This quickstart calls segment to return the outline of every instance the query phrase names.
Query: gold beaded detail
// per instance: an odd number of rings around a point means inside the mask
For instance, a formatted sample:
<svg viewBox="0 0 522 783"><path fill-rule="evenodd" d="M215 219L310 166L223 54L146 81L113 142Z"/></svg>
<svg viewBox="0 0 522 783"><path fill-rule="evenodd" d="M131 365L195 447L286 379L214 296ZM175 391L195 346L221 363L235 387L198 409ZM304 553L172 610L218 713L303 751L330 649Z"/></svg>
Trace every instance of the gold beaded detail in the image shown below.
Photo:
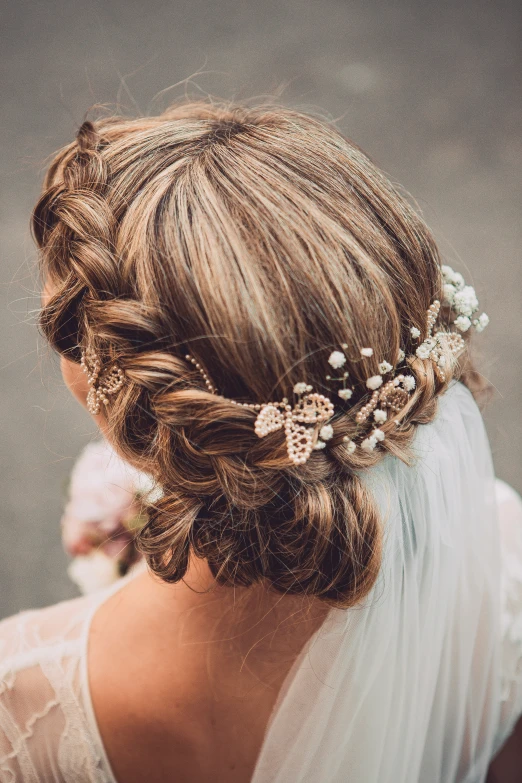
<svg viewBox="0 0 522 783"><path fill-rule="evenodd" d="M86 402L89 412L93 415L99 414L101 409L101 404L107 406L109 402L109 397L118 392L122 387L124 383L125 377L123 370L115 363L105 370L101 369L101 362L97 354L90 347L82 351L80 364L83 370L87 375L89 389Z"/></svg>
<svg viewBox="0 0 522 783"><path fill-rule="evenodd" d="M358 412L355 417L358 424L364 423L374 411L379 403L382 410L388 409L393 413L398 413L407 404L409 397L409 392L415 388L415 379L411 376L407 376L400 374L385 384L381 388L374 391L369 401Z"/></svg>
<svg viewBox="0 0 522 783"><path fill-rule="evenodd" d="M313 449L323 447L325 442L315 436L317 426L326 423L334 414L334 404L324 395L312 392L312 386L304 384L297 384L294 390L299 399L293 408L286 397L281 401L265 403L246 403L223 397L229 402L240 407L244 407L258 412L254 425L255 433L260 439L280 429L284 429L289 459L295 464L304 464L310 456ZM189 353L184 356L197 369L210 393L217 395L217 390L200 364Z"/></svg>

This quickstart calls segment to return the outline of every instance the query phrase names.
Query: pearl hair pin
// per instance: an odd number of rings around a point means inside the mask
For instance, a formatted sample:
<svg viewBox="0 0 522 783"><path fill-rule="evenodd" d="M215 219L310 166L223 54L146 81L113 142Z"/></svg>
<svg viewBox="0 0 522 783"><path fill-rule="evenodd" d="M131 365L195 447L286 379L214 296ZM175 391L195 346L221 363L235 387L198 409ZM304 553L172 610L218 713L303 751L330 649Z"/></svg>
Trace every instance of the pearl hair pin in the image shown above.
<svg viewBox="0 0 522 783"><path fill-rule="evenodd" d="M257 404L251 403L242 403L228 398L224 398L236 405L258 411L253 430L260 439L276 431L284 429L289 459L296 465L305 463L314 448L323 448L326 442L319 439L314 443L314 432L317 425L326 423L334 413L334 407L330 400L322 394L312 393L312 386L305 383L297 383L294 387L294 392L299 398L297 403L292 407L286 397L281 401ZM210 392L217 395L217 390L200 364L189 353L184 357L198 370ZM329 437L333 434L323 426L320 432Z"/></svg>
<svg viewBox="0 0 522 783"><path fill-rule="evenodd" d="M86 402L89 412L93 415L99 414L101 409L101 404L108 405L109 401L109 396L116 394L122 387L124 383L124 375L123 371L118 364L113 364L107 370L102 370L101 366L101 362L97 354L92 349L88 348L82 351L80 364L84 372L86 373L89 386Z"/></svg>

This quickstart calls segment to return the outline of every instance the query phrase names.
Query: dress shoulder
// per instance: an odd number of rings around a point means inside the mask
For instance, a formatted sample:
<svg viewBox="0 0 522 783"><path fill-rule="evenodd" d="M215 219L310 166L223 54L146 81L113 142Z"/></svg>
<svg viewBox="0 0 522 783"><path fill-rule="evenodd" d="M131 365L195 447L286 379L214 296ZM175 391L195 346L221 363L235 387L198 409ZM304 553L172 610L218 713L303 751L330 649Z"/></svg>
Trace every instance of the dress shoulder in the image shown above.
<svg viewBox="0 0 522 783"><path fill-rule="evenodd" d="M100 761L84 709L84 673L82 669L85 660L86 636L90 618L101 600L100 593L59 603L48 608L23 612L0 622L0 781L38 783L56 781L104 781L99 772Z"/></svg>

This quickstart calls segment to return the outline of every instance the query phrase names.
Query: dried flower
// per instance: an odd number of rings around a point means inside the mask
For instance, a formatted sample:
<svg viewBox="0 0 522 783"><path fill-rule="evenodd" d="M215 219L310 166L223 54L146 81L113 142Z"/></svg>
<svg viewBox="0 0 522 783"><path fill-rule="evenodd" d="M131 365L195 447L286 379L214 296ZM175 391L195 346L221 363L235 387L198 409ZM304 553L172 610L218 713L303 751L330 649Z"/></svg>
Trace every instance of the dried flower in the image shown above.
<svg viewBox="0 0 522 783"><path fill-rule="evenodd" d="M380 409L376 409L374 412L373 416L375 421L380 424L384 423L387 419L387 414L385 410Z"/></svg>
<svg viewBox="0 0 522 783"><path fill-rule="evenodd" d="M294 385L294 386L293 390L295 394L299 395L303 394L307 392L307 384L304 382L299 382Z"/></svg>
<svg viewBox="0 0 522 783"><path fill-rule="evenodd" d="M415 339L419 337L420 337L421 332L420 331L417 327L413 326L410 329L411 336Z"/></svg>
<svg viewBox="0 0 522 783"><path fill-rule="evenodd" d="M383 361L378 365L379 373L383 374L387 374L393 370L393 366L388 362L387 361Z"/></svg>
<svg viewBox="0 0 522 783"><path fill-rule="evenodd" d="M430 341L426 341L420 345L416 350L416 355L421 359L428 359L432 350L433 346Z"/></svg>
<svg viewBox="0 0 522 783"><path fill-rule="evenodd" d="M454 325L459 331L464 332L468 330L471 326L471 322L470 318L464 315L460 315L454 320Z"/></svg>
<svg viewBox="0 0 522 783"><path fill-rule="evenodd" d="M398 363L401 363L405 358L405 352L403 349L399 349L398 356L398 360L397 358Z"/></svg>
<svg viewBox="0 0 522 783"><path fill-rule="evenodd" d="M320 450L325 448L326 444L325 442L319 439L318 439L315 444L314 447L315 450Z"/></svg>
<svg viewBox="0 0 522 783"><path fill-rule="evenodd" d="M475 290L472 286L466 285L461 290L456 292L453 299L453 307L458 314L470 317L477 310L479 305Z"/></svg>
<svg viewBox="0 0 522 783"><path fill-rule="evenodd" d="M416 386L416 382L414 377L410 375L409 376L405 376L403 382L403 386L408 392L413 390Z"/></svg>
<svg viewBox="0 0 522 783"><path fill-rule="evenodd" d="M369 357L373 356L373 348L369 347L364 347L366 348L361 348L360 351L361 356L365 357Z"/></svg>
<svg viewBox="0 0 522 783"><path fill-rule="evenodd" d="M349 454L353 454L355 452L356 448L356 444L353 440L349 439L348 439L346 443L346 450L347 450Z"/></svg>
<svg viewBox="0 0 522 783"><path fill-rule="evenodd" d="M375 428L372 432L370 436L371 438L375 438L378 441L383 441L385 438L385 434L381 429L377 428Z"/></svg>
<svg viewBox="0 0 522 783"><path fill-rule="evenodd" d="M381 375L375 375L370 377L366 381L366 385L369 389L374 390L378 389L382 385L383 381Z"/></svg>
<svg viewBox="0 0 522 783"><path fill-rule="evenodd" d="M353 389L344 388L346 389L340 389L338 393L339 397L344 400L348 400L352 397L353 393Z"/></svg>
<svg viewBox="0 0 522 783"><path fill-rule="evenodd" d="M329 440L333 437L334 431L332 425L329 424L325 424L321 429L319 433L320 437L321 438L325 441Z"/></svg>
<svg viewBox="0 0 522 783"><path fill-rule="evenodd" d="M345 354L340 351L333 351L330 355L328 361L331 366L335 369L342 367L346 363L346 358Z"/></svg>
<svg viewBox="0 0 522 783"><path fill-rule="evenodd" d="M443 302L445 305L452 306L454 297L457 291L457 289L452 284L448 283L443 285Z"/></svg>
<svg viewBox="0 0 522 783"><path fill-rule="evenodd" d="M362 441L361 443L361 447L364 451L369 452L373 451L375 448L377 444L377 440L374 438L370 436Z"/></svg>
<svg viewBox="0 0 522 783"><path fill-rule="evenodd" d="M477 332L482 332L488 325L490 321L489 317L486 313L482 313L479 318L474 320L473 324Z"/></svg>

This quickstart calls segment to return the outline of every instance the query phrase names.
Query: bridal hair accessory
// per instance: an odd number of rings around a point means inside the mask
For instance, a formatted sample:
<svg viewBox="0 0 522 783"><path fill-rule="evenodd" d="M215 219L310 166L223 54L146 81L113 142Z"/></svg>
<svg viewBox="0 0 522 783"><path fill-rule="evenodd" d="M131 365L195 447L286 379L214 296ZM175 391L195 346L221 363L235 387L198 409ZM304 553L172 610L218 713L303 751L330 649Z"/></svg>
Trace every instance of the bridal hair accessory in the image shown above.
<svg viewBox="0 0 522 783"><path fill-rule="evenodd" d="M89 412L94 415L100 414L101 404L107 405L109 402L109 396L113 395L122 388L124 381L124 375L123 371L118 364L114 363L106 370L102 370L101 362L97 354L90 347L82 351L80 364L83 370L87 375L89 390L86 402Z"/></svg>
<svg viewBox="0 0 522 783"><path fill-rule="evenodd" d="M352 454L358 446L364 451L371 452L386 438L381 426L391 419L399 426L401 417L396 417L406 406L417 384L413 375L401 373L393 377L398 366L405 362L409 365L416 359L433 361L436 374L441 383L445 383L447 363L455 362L465 347L464 339L454 331L434 330L441 307L440 300L435 300L427 310L424 341L407 357L404 349L400 348L394 365L384 359L378 363L378 373L366 378L365 387L372 392L370 399L356 412L355 421L359 428L365 427L371 418L374 429L358 444L354 439L361 433L357 431L353 438L343 437L347 452ZM293 406L287 398L267 403L248 403L226 398L231 403L258 412L253 428L259 439L282 429L285 434L288 456L292 463L298 465L306 462L314 449L321 450L334 435L334 427L328 423L334 414L334 406L328 396L313 392L313 387L305 382L298 382L292 389L298 400ZM489 317L484 313L473 319L478 309L478 301L474 288L465 284L464 278L446 264L441 269L443 281L443 304L451 308L456 315L453 326L463 333L472 327L480 333L489 324ZM118 364L114 363L106 370L101 370L101 362L93 349L82 351L81 366L87 374L90 387L87 399L87 407L92 414L100 413L101 404L107 405L110 397L122 388L125 376ZM337 394L343 402L350 401L356 389L347 385L349 372L345 371L338 377L326 375L326 381L342 383ZM341 349L330 352L328 362L333 369L341 371L347 361L348 344L342 343ZM187 353L184 358L195 366L211 394L221 396L200 363ZM373 347L361 347L357 357L349 359L351 364L373 357ZM420 339L422 333L420 328L414 325L409 329L412 340Z"/></svg>
<svg viewBox="0 0 522 783"><path fill-rule="evenodd" d="M359 409L355 417L356 424L363 427L371 417L374 427L360 444L346 435L343 439L348 453L352 454L359 445L363 451L372 452L386 437L380 426L404 409L416 387L416 381L413 375L401 373L386 380L383 376L391 374L407 359L409 364L416 358L432 361L438 378L443 383L446 379L445 369L448 361L455 361L465 348L464 338L455 332L434 329L441 307L440 301L435 299L426 312L425 339L408 358L404 349L399 350L395 366L383 359L378 365L378 373L367 378L364 385L373 393L368 402ZM295 464L302 464L307 461L313 449L323 449L334 434L333 426L327 423L334 413L334 406L329 398L312 392L312 386L304 382L296 383L293 390L299 399L293 407L285 397L281 402L257 404L228 400L237 405L249 408L258 412L254 426L255 434L261 438L284 428L289 458ZM479 333L489 324L489 317L484 313L472 320L472 316L478 309L478 301L474 288L465 284L464 278L447 265L441 267L443 282L444 304L450 307L457 316L453 323L459 331L467 331L472 325ZM340 376L325 375L328 382L340 382L342 386L337 393L343 402L350 400L355 390L346 385L350 374L345 370ZM345 351L349 346L345 342L341 348L330 353L328 362L333 369L341 371L347 361ZM217 389L195 358L188 353L185 358L192 363L202 376L209 391L218 395ZM357 358L350 358L351 364L373 356L373 347L362 347ZM411 325L410 333L413 340L420 338L422 329ZM314 435L318 425L322 425L315 440ZM399 426L399 419L395 418L395 424Z"/></svg>
<svg viewBox="0 0 522 783"><path fill-rule="evenodd" d="M260 439L274 432L284 428L289 459L296 465L305 463L314 448L324 448L327 439L333 437L333 428L325 423L333 416L334 406L326 396L312 392L312 386L305 383L296 383L293 391L298 397L298 401L293 407L286 398L279 402L272 402L260 404L244 403L234 400L228 400L236 405L258 411L253 430ZM217 394L216 389L199 363L188 353L184 358L192 363L201 375L210 393ZM324 440L317 439L314 445L314 430L318 424L323 424L320 433Z"/></svg>

